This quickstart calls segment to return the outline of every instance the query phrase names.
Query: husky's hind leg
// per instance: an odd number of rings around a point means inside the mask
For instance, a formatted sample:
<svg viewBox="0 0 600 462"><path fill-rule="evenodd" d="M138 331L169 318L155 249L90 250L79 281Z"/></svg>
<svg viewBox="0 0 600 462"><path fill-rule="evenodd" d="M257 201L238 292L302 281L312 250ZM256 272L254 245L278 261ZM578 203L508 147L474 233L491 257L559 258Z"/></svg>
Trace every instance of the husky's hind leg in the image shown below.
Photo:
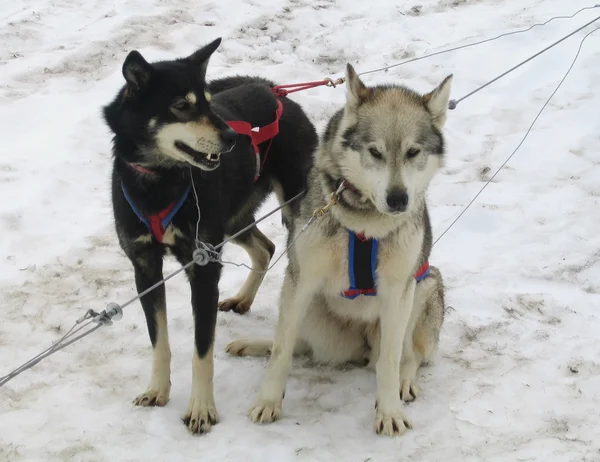
<svg viewBox="0 0 600 462"><path fill-rule="evenodd" d="M255 226L232 241L243 248L244 248L250 257L252 264L252 269L243 285L235 296L224 300L219 303L219 310L224 311L228 311L232 310L239 314L243 314L249 311L258 290L263 280L272 257L275 251L275 245Z"/></svg>

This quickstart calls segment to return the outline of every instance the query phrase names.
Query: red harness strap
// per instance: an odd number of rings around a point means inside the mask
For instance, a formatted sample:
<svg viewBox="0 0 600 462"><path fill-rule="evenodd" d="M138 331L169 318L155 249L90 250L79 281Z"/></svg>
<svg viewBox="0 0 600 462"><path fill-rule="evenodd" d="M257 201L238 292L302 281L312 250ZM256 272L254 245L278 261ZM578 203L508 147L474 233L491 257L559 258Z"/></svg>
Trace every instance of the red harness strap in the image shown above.
<svg viewBox="0 0 600 462"><path fill-rule="evenodd" d="M173 209L176 203L169 204L169 206L155 214L145 216L149 223L149 229L156 240L160 243L162 243L166 230L162 223L164 219L168 216Z"/></svg>
<svg viewBox="0 0 600 462"><path fill-rule="evenodd" d="M430 268L429 263L427 260L419 269L414 276L416 281L418 282L427 277L430 273Z"/></svg>
<svg viewBox="0 0 600 462"><path fill-rule="evenodd" d="M253 128L251 124L245 121L228 121L226 122L232 130L239 134L249 136L255 152L256 160L256 169L255 182L259 177L269 152L273 138L279 133L279 123L283 110L283 104L278 100L276 100L278 106L275 115L275 120L271 123L263 127L255 127ZM261 164L259 145L267 140L271 140L271 142L267 148L263 161Z"/></svg>

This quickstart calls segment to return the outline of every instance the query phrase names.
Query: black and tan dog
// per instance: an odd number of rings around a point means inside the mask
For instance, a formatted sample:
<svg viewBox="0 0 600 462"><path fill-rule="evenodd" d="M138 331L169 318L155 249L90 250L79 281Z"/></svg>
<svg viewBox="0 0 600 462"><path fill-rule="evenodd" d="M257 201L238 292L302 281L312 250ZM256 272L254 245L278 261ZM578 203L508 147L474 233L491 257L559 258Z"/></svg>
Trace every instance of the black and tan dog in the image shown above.
<svg viewBox="0 0 600 462"><path fill-rule="evenodd" d="M114 162L112 178L112 196L116 228L120 244L133 265L138 294L162 279L163 256L169 251L183 264L190 261L199 241L215 246L230 235L253 222L256 210L269 194L275 190L280 201L285 201L303 191L317 141L315 128L299 105L288 99L275 97L270 89L272 83L260 78L248 77L225 78L207 83L205 77L209 58L221 43L219 38L186 58L149 64L136 50L130 53L122 66L126 84L104 111L105 120L114 134L113 144ZM236 296L218 304L218 286L222 265L213 262L203 266L192 265L186 272L191 286L191 299L194 322L195 350L192 363L192 395L183 421L193 433L207 432L218 419L213 396L213 341L218 308L244 313L250 308L276 247L256 226L232 241L248 251L254 269ZM163 406L168 402L170 391L170 358L164 285L141 298L153 349L152 371L149 387L133 402L143 406ZM293 211L286 207L283 212L284 220Z"/></svg>

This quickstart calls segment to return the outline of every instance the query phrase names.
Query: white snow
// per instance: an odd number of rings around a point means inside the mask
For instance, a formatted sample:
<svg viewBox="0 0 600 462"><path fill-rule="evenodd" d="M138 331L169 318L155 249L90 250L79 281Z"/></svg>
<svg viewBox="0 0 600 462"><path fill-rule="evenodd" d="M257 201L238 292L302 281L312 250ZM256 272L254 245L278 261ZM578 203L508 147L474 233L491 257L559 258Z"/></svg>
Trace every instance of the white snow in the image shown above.
<svg viewBox="0 0 600 462"><path fill-rule="evenodd" d="M378 436L373 431L375 384L373 372L360 369L334 370L296 360L285 399L283 420L268 426L254 426L246 416L264 372L265 360L229 358L223 346L239 336L272 336L285 257L267 276L250 315L228 314L218 315L215 385L220 422L209 435L192 436L180 421L191 389L192 322L187 281L179 276L167 284L172 353L172 399L165 408L137 409L130 402L147 385L151 354L143 314L138 305L127 308L122 320L49 358L0 389L0 459L10 461L190 460L223 461L600 461L600 233L600 112L600 31L588 39L573 70L522 147L461 220L436 246L431 260L446 277L448 310L437 361L421 373L422 396L406 408L415 428L397 440ZM327 0L159 1L12 0L0 5L0 303L0 376L52 344L86 309L102 310L109 301L123 302L134 294L132 268L117 245L109 199L110 137L99 112L122 84L120 69L127 52L137 48L150 60L183 56L220 35L225 40L209 66L209 77L248 73L261 75L285 84L341 75L347 61L364 71L545 21L554 15L567 15L593 2L581 0L520 0L492 1L438 0L400 1ZM431 185L430 202L435 236L440 234L509 155L570 64L581 38L591 27L459 105L449 116L447 166ZM460 97L600 13L597 9L510 37L366 76L367 84L393 80L424 92L454 73L453 97ZM320 129L345 97L343 89L319 88L294 95ZM248 272L242 268L226 267L220 288L224 297L234 294ZM285 235L277 214L260 226L282 251ZM225 258L249 263L242 249L227 246ZM262 213L276 205L271 199Z"/></svg>

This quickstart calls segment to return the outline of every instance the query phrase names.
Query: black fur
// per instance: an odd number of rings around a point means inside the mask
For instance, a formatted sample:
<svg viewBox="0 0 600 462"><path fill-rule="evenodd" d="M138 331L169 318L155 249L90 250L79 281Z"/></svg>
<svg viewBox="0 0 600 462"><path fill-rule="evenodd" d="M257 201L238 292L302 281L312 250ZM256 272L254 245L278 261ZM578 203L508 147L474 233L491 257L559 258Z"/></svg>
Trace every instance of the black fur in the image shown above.
<svg viewBox="0 0 600 462"><path fill-rule="evenodd" d="M285 201L305 189L307 172L312 164L312 154L318 142L315 128L299 105L286 98L279 98L284 106L279 133L273 140L267 160L259 180L255 183L255 156L248 136L238 136L233 151L221 155L221 165L213 171L206 171L169 158L161 158L154 139L156 130L170 123L185 121L208 120L213 128L226 134L229 129L224 120L243 120L260 127L271 123L275 118L276 100L269 88L273 83L261 78L240 76L220 79L205 84L204 77L209 56L218 45L216 41L187 58L149 64L135 51L126 60L123 71L127 84L104 110L105 120L114 134L113 145L112 199L117 233L121 246L133 264L138 293L162 279L162 260L168 250L183 264L192 260L198 215L194 195L190 193L171 223L184 235L169 246L138 238L150 234L126 201L121 188L122 183L139 209L146 214L156 213L181 197L189 184L192 171L201 213L199 237L203 242L215 245L253 221L256 210L278 183L281 187ZM218 284L221 272L220 264L211 263L202 267L194 265L187 272L192 294L192 306L195 322L195 344L199 357L204 357L212 345L216 320L218 299ZM157 335L156 310L164 309L165 289L161 286L141 299L147 322L151 343L155 346ZM198 96L196 104L184 114L174 114L170 106L192 91ZM129 163L141 164L156 173L151 175L138 172ZM212 95L210 104L204 97L205 89ZM263 159L268 141L260 146ZM156 128L149 128L150 119L156 119ZM237 240L241 243L247 234Z"/></svg>

